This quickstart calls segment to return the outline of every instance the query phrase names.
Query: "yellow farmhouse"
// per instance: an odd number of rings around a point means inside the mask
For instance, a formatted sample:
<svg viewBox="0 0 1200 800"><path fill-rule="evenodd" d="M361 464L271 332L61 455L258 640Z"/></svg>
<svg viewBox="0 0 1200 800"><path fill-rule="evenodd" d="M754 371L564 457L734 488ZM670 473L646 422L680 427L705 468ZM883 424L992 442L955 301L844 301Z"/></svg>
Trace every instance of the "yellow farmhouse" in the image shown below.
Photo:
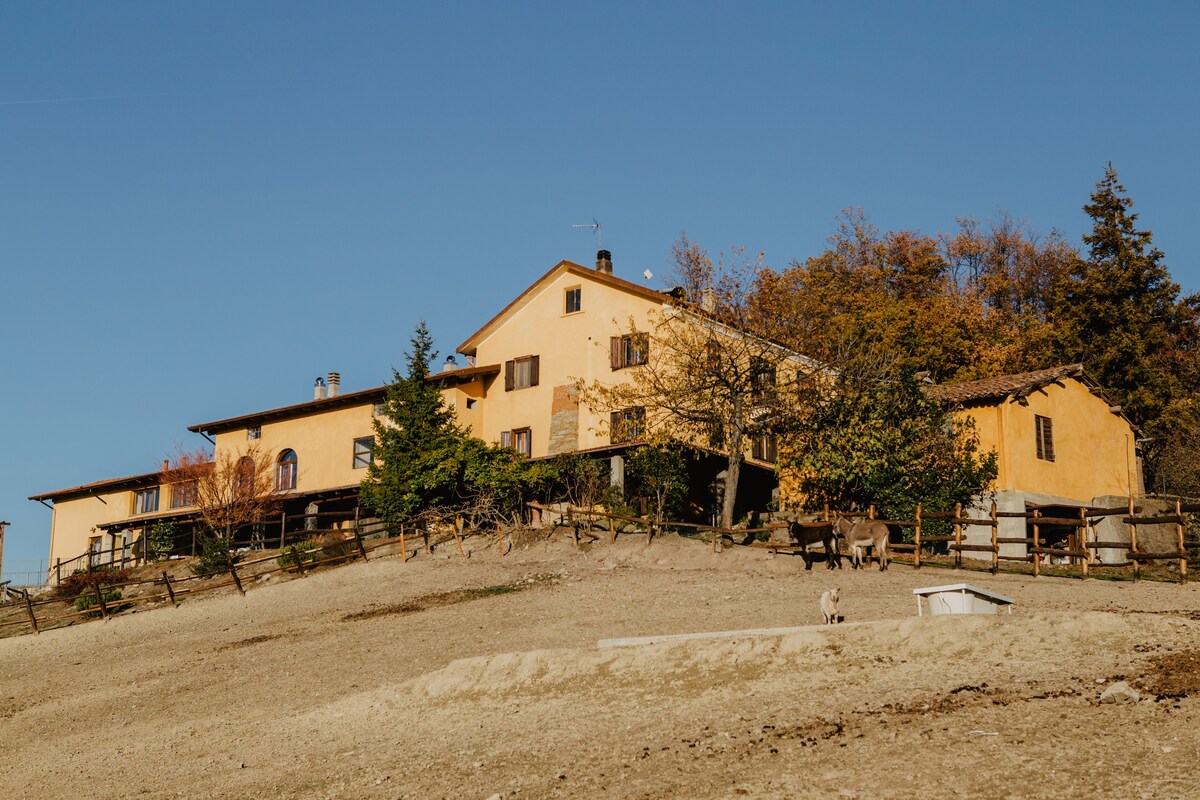
<svg viewBox="0 0 1200 800"><path fill-rule="evenodd" d="M994 450L998 458L998 474L994 495L999 511L1023 511L1040 507L1050 517L1076 517L1080 508L1121 505L1127 497L1143 494L1135 429L1119 408L1105 396L1102 389L1078 364L963 383L934 386L926 390L930 396L956 406L956 415L973 419L983 452ZM1000 537L1026 537L1024 519L1001 519ZM973 526L967 529L972 544L990 540L990 529ZM1001 545L1002 555L1024 555L1025 545ZM1069 531L1046 530L1050 537L1068 537Z"/></svg>

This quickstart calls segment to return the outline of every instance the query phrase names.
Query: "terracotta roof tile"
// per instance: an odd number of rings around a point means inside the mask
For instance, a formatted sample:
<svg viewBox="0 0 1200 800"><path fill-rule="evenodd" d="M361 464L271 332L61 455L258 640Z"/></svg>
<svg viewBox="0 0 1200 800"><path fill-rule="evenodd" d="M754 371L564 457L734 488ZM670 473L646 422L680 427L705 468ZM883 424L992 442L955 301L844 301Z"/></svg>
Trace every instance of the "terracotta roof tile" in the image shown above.
<svg viewBox="0 0 1200 800"><path fill-rule="evenodd" d="M940 384L926 388L926 394L932 398L958 404L966 404L986 400L1004 398L1010 396L1021 397L1064 377L1073 377L1082 380L1090 386L1095 386L1094 382L1085 377L1081 363L1016 374L1000 376L956 384Z"/></svg>

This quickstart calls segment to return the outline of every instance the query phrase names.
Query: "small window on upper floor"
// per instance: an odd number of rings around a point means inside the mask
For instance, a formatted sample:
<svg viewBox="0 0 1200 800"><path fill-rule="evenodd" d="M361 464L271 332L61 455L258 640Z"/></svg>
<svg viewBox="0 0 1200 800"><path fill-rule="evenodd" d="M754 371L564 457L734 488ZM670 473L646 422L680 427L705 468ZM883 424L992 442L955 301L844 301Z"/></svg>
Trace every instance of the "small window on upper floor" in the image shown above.
<svg viewBox="0 0 1200 800"><path fill-rule="evenodd" d="M765 434L763 435L754 437L752 441L752 458L759 461L773 464L777 462L778 456L778 449L776 436L773 434Z"/></svg>
<svg viewBox="0 0 1200 800"><path fill-rule="evenodd" d="M1035 415L1036 454L1038 459L1050 462L1055 462L1055 454L1053 436L1052 420L1046 416Z"/></svg>
<svg viewBox="0 0 1200 800"><path fill-rule="evenodd" d="M581 312L581 287L570 287L565 290L565 314L571 314Z"/></svg>
<svg viewBox="0 0 1200 800"><path fill-rule="evenodd" d="M647 363L649 352L649 337L646 332L610 337L610 365L613 370Z"/></svg>
<svg viewBox="0 0 1200 800"><path fill-rule="evenodd" d="M174 509L190 507L196 505L198 497L198 484L196 480L193 480L173 485L171 488L171 508Z"/></svg>
<svg viewBox="0 0 1200 800"><path fill-rule="evenodd" d="M645 407L632 407L610 413L610 441L614 444L639 441L645 434L646 422Z"/></svg>
<svg viewBox="0 0 1200 800"><path fill-rule="evenodd" d="M466 409L471 410L475 408L477 404L478 400L474 398L467 398L465 402Z"/></svg>
<svg viewBox="0 0 1200 800"><path fill-rule="evenodd" d="M353 458L352 467L355 469L360 469L368 467L373 461L374 436L353 439Z"/></svg>
<svg viewBox="0 0 1200 800"><path fill-rule="evenodd" d="M256 440L261 438L261 426L252 426L247 428L247 440Z"/></svg>
<svg viewBox="0 0 1200 800"><path fill-rule="evenodd" d="M533 387L539 385L540 357L535 355L512 360L505 362L505 391L509 391Z"/></svg>
<svg viewBox="0 0 1200 800"><path fill-rule="evenodd" d="M137 491L134 498L134 507L133 511L134 515L151 513L158 510L159 496L159 487L146 489Z"/></svg>
<svg viewBox="0 0 1200 800"><path fill-rule="evenodd" d="M386 401L381 399L374 401L373 408L373 417L381 417L386 415Z"/></svg>

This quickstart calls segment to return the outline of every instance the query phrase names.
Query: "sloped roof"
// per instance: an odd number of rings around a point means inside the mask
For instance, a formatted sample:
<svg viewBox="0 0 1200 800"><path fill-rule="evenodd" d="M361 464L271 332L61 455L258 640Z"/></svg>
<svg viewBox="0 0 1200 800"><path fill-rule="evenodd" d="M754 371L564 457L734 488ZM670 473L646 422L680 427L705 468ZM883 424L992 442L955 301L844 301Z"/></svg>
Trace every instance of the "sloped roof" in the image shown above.
<svg viewBox="0 0 1200 800"><path fill-rule="evenodd" d="M75 495L89 495L122 488L156 484L161 473L153 472L131 476L101 480L77 486L31 496L27 499L35 501L54 500Z"/></svg>
<svg viewBox="0 0 1200 800"><path fill-rule="evenodd" d="M931 398L957 404L970 404L982 401L1009 398L1018 399L1066 377L1075 378L1100 394L1098 384L1084 373L1082 364L1070 364L1036 371L1000 376L956 384L941 384L928 387L925 392Z"/></svg>
<svg viewBox="0 0 1200 800"><path fill-rule="evenodd" d="M631 294L659 303L666 302L669 298L666 293L650 289L607 273L603 273L565 260L558 263L526 289L490 320L458 346L457 352L473 356L480 342L500 324L508 319L534 295L538 289L561 274L568 272L589 280L608 285Z"/></svg>
<svg viewBox="0 0 1200 800"><path fill-rule="evenodd" d="M330 409L348 406L365 404L383 398L386 392L386 385L368 389L335 395L335 396L204 423L188 426L189 431L211 435L272 420L292 418L322 412Z"/></svg>

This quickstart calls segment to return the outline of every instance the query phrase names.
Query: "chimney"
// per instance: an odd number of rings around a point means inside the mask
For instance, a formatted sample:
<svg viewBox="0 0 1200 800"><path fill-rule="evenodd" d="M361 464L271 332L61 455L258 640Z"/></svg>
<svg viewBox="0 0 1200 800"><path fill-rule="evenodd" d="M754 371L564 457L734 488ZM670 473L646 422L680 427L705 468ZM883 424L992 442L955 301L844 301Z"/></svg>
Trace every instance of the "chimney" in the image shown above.
<svg viewBox="0 0 1200 800"><path fill-rule="evenodd" d="M459 369L454 355L448 355L444 363L442 369L443 372L447 372Z"/></svg>
<svg viewBox="0 0 1200 800"><path fill-rule="evenodd" d="M611 252L607 250L599 250L597 254L596 271L611 275L613 271L612 259Z"/></svg>
<svg viewBox="0 0 1200 800"><path fill-rule="evenodd" d="M716 292L710 287L706 287L701 294L700 307L703 312L712 313L716 310Z"/></svg>
<svg viewBox="0 0 1200 800"><path fill-rule="evenodd" d="M326 384L324 378L318 376L315 381L313 392L313 400L321 400L326 398Z"/></svg>
<svg viewBox="0 0 1200 800"><path fill-rule="evenodd" d="M328 391L328 398L336 397L340 392L340 372L329 372L327 377Z"/></svg>

